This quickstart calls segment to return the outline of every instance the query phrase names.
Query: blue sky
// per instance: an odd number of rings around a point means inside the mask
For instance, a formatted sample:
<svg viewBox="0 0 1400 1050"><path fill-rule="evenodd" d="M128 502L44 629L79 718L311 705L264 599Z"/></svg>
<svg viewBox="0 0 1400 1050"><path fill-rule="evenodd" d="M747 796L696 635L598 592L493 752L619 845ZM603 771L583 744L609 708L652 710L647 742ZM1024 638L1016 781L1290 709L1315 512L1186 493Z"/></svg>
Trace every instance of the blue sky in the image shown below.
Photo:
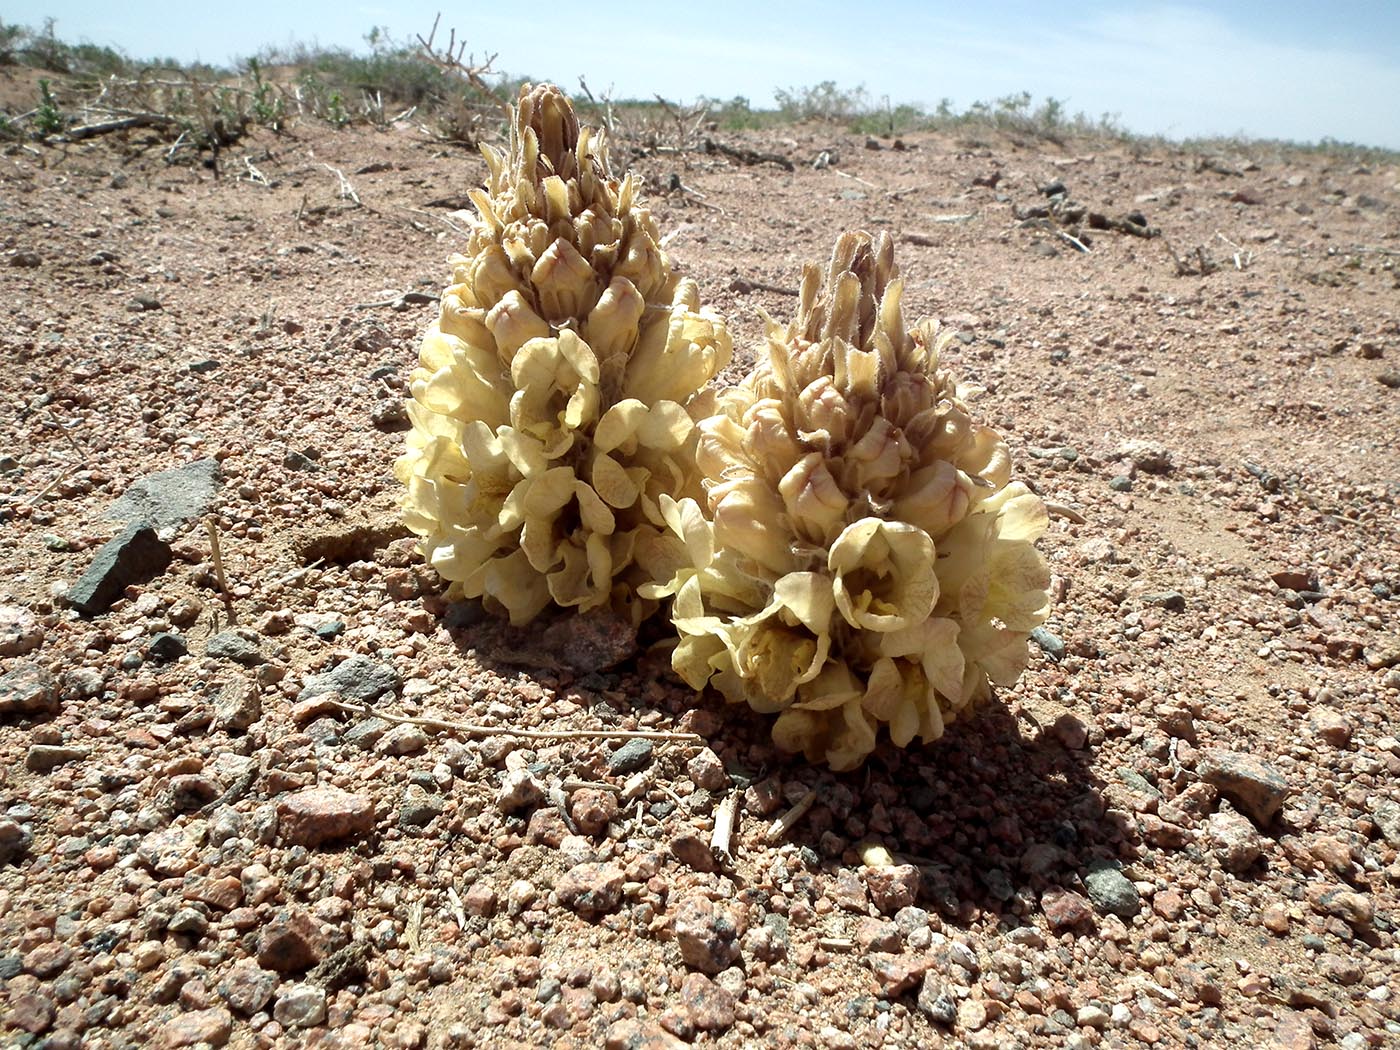
<svg viewBox="0 0 1400 1050"><path fill-rule="evenodd" d="M813 0L799 6L723 0L687 4L485 3L477 0L442 15L478 54L497 52L497 69L576 87L582 74L596 93L611 89L615 97L748 97L756 107L773 105L773 91L832 80L842 87L864 86L872 97L934 105L947 96L957 108L1023 91L1064 101L1069 113L1114 114L1131 130L1179 138L1218 134L1313 141L1324 137L1400 149L1400 2L1392 0L1177 3L919 3L902 0ZM375 3L247 0L229 4L51 0L20 11L0 11L0 20L37 26L53 16L59 37L115 46L136 57L163 55L226 64L269 45L296 42L364 49L364 35L376 24L405 40L430 28L440 2Z"/></svg>

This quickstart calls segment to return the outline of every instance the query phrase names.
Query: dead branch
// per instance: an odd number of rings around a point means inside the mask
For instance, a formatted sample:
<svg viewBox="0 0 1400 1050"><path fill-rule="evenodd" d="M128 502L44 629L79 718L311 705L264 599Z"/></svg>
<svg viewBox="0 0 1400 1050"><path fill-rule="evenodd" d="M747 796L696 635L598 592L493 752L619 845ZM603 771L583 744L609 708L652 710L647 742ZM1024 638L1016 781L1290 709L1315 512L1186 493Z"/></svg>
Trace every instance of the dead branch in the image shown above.
<svg viewBox="0 0 1400 1050"><path fill-rule="evenodd" d="M328 164L322 163L323 167L337 177L339 184L338 197L343 200L347 199L353 201L356 206L361 206L361 200L346 176L340 169L335 168Z"/></svg>
<svg viewBox="0 0 1400 1050"><path fill-rule="evenodd" d="M441 53L435 50L435 41L441 17L440 12L435 18L427 40L417 34L417 40L425 58L445 72L457 75L468 82L474 89L490 98L508 116L511 111L510 103L499 96L483 77L494 73L492 65L498 56L494 53L478 64L473 55L466 55L467 41L457 42L454 29L450 29L448 41Z"/></svg>
<svg viewBox="0 0 1400 1050"><path fill-rule="evenodd" d="M800 293L796 290L771 284L766 282L754 280L737 275L729 284L728 289L743 294L748 294L757 291L764 291L776 294L796 297Z"/></svg>
<svg viewBox="0 0 1400 1050"><path fill-rule="evenodd" d="M1086 254L1091 253L1091 249L1081 240L1065 231L1061 230L1056 230L1057 235L1072 245L1079 251Z"/></svg>
<svg viewBox="0 0 1400 1050"><path fill-rule="evenodd" d="M73 127L66 130L60 137L67 141L79 141L114 132L144 127L171 127L181 123L169 115L154 113L136 113L112 119Z"/></svg>
<svg viewBox="0 0 1400 1050"><path fill-rule="evenodd" d="M736 147L707 138L703 142L704 153L717 153L748 165L770 163L790 172L796 170L793 162L786 157L776 154L759 152L745 147Z"/></svg>
<svg viewBox="0 0 1400 1050"><path fill-rule="evenodd" d="M463 723L440 719L391 714L366 705L356 705L323 697L327 705L350 713L379 718L392 723L417 725L421 727L454 733L467 738L507 737L531 740L562 740L593 739L598 740L633 739L704 744L703 738L696 734L681 732L612 730L534 730Z"/></svg>
<svg viewBox="0 0 1400 1050"><path fill-rule="evenodd" d="M397 309L406 304L426 304L439 302L439 295L416 291L407 291L387 299L371 302L353 304L353 309L368 309L389 307Z"/></svg>
<svg viewBox="0 0 1400 1050"><path fill-rule="evenodd" d="M836 168L832 167L830 170L837 175L859 183L871 189L879 189L874 183Z"/></svg>

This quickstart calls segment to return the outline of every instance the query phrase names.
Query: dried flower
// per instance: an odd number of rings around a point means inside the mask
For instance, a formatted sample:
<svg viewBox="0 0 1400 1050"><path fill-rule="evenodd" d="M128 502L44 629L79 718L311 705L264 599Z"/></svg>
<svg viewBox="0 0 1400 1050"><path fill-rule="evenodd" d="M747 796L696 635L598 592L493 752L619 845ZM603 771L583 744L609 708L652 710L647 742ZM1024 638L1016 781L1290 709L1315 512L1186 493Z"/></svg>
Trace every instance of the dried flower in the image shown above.
<svg viewBox="0 0 1400 1050"><path fill-rule="evenodd" d="M948 339L931 320L905 330L890 241L852 232L839 238L825 284L816 266L805 269L797 315L785 329L770 321L766 353L740 386L721 394L715 415L702 422L698 459L705 476L705 497L659 501L674 539L670 583L642 589L652 596L674 595L673 619L680 635L672 666L695 689L711 683L729 699L778 716L772 732L778 745L845 770L861 764L884 726L895 744L934 740L994 684L1011 685L1026 665L1028 633L1048 615L1048 569L1033 544L1049 523L1042 502L1023 485L1011 482L1008 449L992 429L973 423L958 386L937 364Z"/></svg>
<svg viewBox="0 0 1400 1050"><path fill-rule="evenodd" d="M604 142L579 125L569 101L558 89L547 85L521 90L509 152L483 147L490 172L487 188L472 193L479 216L464 254L452 258L453 281L443 293L440 316L423 337L409 408L412 428L395 473L407 487L404 518L455 597L483 597L521 625L551 603L587 610L611 603L638 616L655 605L636 596L636 587L675 559L674 542L663 536L662 496L701 495L695 461L696 419L708 413L711 398L700 391L730 361L731 343L722 321L699 305L696 285L674 274L633 178L611 175Z"/></svg>

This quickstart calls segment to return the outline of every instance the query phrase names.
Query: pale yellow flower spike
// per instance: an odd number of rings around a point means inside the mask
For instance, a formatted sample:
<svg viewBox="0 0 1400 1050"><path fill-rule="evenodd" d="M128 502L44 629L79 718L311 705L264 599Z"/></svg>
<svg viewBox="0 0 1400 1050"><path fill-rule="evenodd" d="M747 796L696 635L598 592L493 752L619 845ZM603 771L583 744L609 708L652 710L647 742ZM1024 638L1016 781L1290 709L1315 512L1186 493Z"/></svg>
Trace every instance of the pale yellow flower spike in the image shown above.
<svg viewBox="0 0 1400 1050"><path fill-rule="evenodd" d="M701 391L730 360L732 345L722 320L700 305L697 286L674 273L634 180L612 175L603 141L580 128L569 100L555 87L544 85L520 91L508 152L486 147L487 187L471 192L479 217L464 251L449 261L453 277L421 345L420 366L411 376L410 432L394 473L405 486L403 518L454 597L480 597L521 625L552 604L587 610L610 604L640 619L671 592L657 585L657 572L671 574L694 537L673 545L660 499L701 498L695 420L710 413L711 396Z"/></svg>
<svg viewBox="0 0 1400 1050"><path fill-rule="evenodd" d="M714 415L699 422L698 457L707 499L661 503L670 538L652 563L674 565L671 582L652 587L655 595L675 595L673 618L681 639L672 657L675 670L694 688L712 684L727 698L777 716L772 733L778 745L843 770L861 765L883 731L898 747L938 739L949 723L997 684L1012 684L1026 665L1028 633L1048 615L1048 569L1033 545L1048 524L1043 503L1021 484L1009 484L1011 465L1005 444L992 429L973 424L957 384L938 364L947 340L933 320L905 326L890 241L854 232L840 237L825 277L816 266L804 270L797 314L785 328L771 320L755 368L739 387L721 395Z"/></svg>

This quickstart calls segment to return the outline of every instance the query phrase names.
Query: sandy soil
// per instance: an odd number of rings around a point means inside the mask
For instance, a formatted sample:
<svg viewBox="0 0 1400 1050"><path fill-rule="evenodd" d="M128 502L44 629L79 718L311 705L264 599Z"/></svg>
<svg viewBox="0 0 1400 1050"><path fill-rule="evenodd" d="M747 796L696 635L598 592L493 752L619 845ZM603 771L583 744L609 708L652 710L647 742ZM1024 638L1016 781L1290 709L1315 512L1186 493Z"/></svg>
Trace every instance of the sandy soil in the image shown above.
<svg viewBox="0 0 1400 1050"><path fill-rule="evenodd" d="M520 1046L1377 1047L1400 1042L1400 741L1400 278L1400 169L1319 153L1245 149L1233 156L1016 140L1002 135L910 136L902 150L823 127L715 138L791 160L794 170L713 153L636 155L672 256L732 322L742 370L761 331L760 309L784 318L803 261L823 260L844 228L887 229L896 240L911 315L936 315L959 332L951 365L986 389L977 410L1010 439L1020 475L1052 503L1056 608L1021 684L934 747L879 751L861 772L837 777L775 752L759 719L683 689L654 649L599 670L578 665L608 647L606 625L557 625L548 638L511 634L470 607L447 607L395 520L403 385L467 217L454 209L485 172L480 157L405 126L387 132L300 127L223 150L218 172L137 132L72 146L8 147L0 157L0 386L6 407L0 493L0 1033L12 1046ZM193 495L163 523L173 559L86 615L69 606L73 588L124 522L112 505L146 476L212 458L218 473L189 468ZM525 739L395 721L405 715L512 730L695 732L706 740ZM728 857L711 854L714 821L738 813ZM203 504L216 525L229 601L221 599ZM383 719L338 709L330 692L374 702ZM892 852L893 866L861 863L872 840Z"/></svg>

